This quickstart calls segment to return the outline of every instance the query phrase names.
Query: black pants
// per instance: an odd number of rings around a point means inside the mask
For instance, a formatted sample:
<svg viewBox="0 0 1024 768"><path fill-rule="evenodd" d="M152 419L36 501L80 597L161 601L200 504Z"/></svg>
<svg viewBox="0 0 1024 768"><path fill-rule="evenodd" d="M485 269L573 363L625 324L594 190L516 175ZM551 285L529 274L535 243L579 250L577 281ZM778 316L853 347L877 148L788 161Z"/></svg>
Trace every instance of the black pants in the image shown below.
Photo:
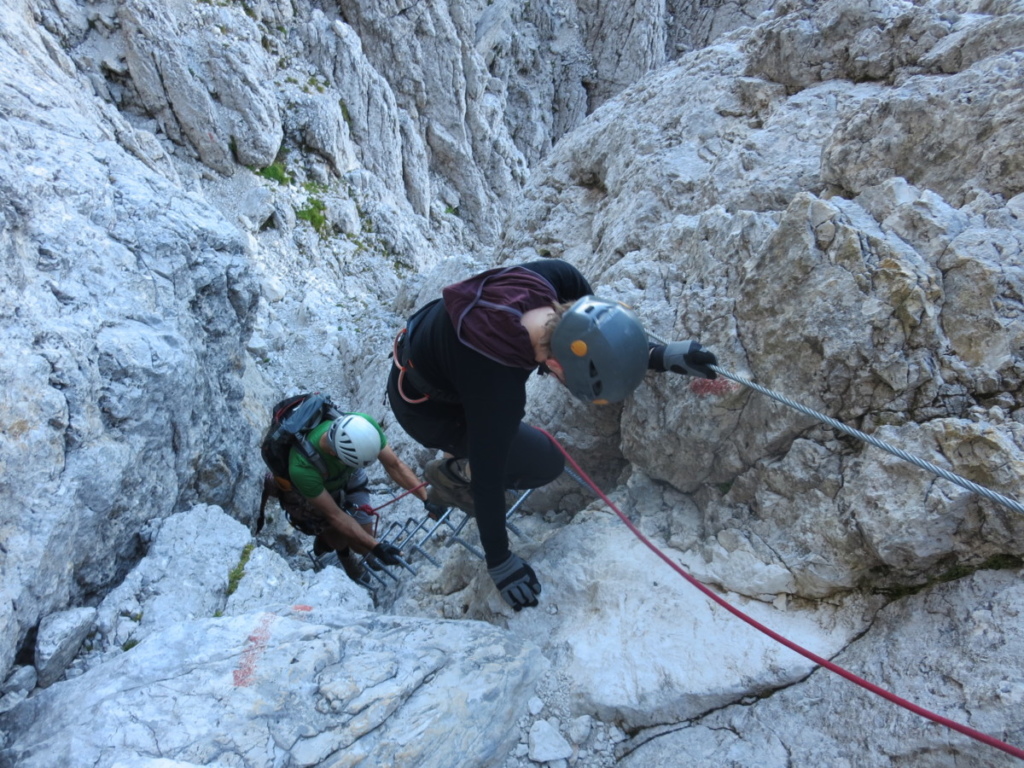
<svg viewBox="0 0 1024 768"><path fill-rule="evenodd" d="M442 450L456 457L468 457L468 432L464 410L461 405L428 400L422 403L410 404L397 391L398 369L392 366L387 389L390 404L397 421L411 437L425 447ZM505 468L505 488L521 490L540 487L554 481L564 471L564 457L548 436L521 421L511 446ZM411 394L410 389L406 383L407 394Z"/></svg>

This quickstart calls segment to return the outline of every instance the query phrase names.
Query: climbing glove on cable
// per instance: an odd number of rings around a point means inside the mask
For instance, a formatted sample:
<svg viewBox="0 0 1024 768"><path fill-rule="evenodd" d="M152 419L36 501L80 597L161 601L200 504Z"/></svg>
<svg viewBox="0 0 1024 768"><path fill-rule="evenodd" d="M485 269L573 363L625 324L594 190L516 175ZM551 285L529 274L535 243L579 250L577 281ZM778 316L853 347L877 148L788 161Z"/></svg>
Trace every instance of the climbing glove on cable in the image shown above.
<svg viewBox="0 0 1024 768"><path fill-rule="evenodd" d="M509 557L497 566L488 568L488 572L504 600L518 613L523 607L535 607L538 603L536 597L541 591L541 585L530 565L511 552Z"/></svg>
<svg viewBox="0 0 1024 768"><path fill-rule="evenodd" d="M708 366L717 364L717 360L714 354L703 348L697 341L681 341L669 343L663 347L663 361L664 369L672 372L710 379L717 379L717 374Z"/></svg>
<svg viewBox="0 0 1024 768"><path fill-rule="evenodd" d="M403 564L400 559L401 551L393 545L388 543L379 543L372 549L372 554L384 565L395 566Z"/></svg>

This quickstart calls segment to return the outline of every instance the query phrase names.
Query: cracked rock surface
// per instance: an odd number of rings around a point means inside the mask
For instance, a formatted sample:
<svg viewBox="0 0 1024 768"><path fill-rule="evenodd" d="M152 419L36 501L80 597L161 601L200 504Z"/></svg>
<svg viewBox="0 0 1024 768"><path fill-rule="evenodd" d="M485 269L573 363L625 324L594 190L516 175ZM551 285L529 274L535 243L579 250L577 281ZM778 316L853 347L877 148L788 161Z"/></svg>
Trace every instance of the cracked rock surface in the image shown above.
<svg viewBox="0 0 1024 768"><path fill-rule="evenodd" d="M660 340L699 339L726 369L993 491L1019 500L1024 478L1024 174L1024 5L1018 0L747 0L741 2L542 0L202 1L4 0L0 28L0 545L0 766L499 766L992 766L1013 765L1011 756L872 696L759 632L680 577L587 490L565 477L533 494L514 519L513 549L533 565L544 587L538 608L515 614L502 603L480 562L444 532L401 578L369 594L333 565L313 568L309 545L272 501L256 533L263 468L257 451L271 404L290 393L319 390L382 421L395 451L417 471L435 455L404 436L382 398L394 336L411 312L447 285L482 269L548 256L578 265L599 292L632 305ZM528 421L549 430L665 557L769 629L934 712L1023 747L1020 625L1024 516L739 384L651 374L626 403L601 409L575 402L551 377L530 379ZM375 465L369 479L375 505L393 496L394 483ZM382 525L423 514L408 498L382 510Z"/></svg>

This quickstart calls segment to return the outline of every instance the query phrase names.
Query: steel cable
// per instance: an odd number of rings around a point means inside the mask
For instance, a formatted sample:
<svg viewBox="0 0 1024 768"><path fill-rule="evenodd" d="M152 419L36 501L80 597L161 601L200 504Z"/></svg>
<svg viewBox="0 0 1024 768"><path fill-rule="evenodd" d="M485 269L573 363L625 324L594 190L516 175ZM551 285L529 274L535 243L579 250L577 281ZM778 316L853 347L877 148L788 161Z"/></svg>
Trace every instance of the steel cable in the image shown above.
<svg viewBox="0 0 1024 768"><path fill-rule="evenodd" d="M1019 513L1024 514L1024 505L1014 500L898 448L795 401L788 397L729 371L713 363L709 367L719 375L762 394L802 413L818 420L833 428L889 453L920 468L933 473L963 488ZM651 332L647 335L652 341L663 345L668 343Z"/></svg>
<svg viewBox="0 0 1024 768"><path fill-rule="evenodd" d="M1018 502L931 463L839 421L805 406L768 388L730 372L716 365L709 367L720 375L765 395L806 415L810 416L837 430L841 431L960 486L970 491L1024 515L1024 506Z"/></svg>

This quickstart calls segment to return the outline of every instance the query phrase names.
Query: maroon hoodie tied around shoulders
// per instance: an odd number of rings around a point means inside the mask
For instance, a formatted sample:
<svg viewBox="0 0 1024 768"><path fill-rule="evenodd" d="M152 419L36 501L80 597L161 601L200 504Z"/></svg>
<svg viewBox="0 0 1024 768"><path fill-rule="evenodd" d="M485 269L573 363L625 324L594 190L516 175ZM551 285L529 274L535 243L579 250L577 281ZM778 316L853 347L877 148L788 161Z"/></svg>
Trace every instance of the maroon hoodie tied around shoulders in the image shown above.
<svg viewBox="0 0 1024 768"><path fill-rule="evenodd" d="M446 287L442 292L444 304L460 342L488 358L505 366L527 369L533 369L538 365L528 331L520 322L523 314L535 308L554 305L558 299L553 286L540 275L522 267L491 269L464 281Z"/></svg>

